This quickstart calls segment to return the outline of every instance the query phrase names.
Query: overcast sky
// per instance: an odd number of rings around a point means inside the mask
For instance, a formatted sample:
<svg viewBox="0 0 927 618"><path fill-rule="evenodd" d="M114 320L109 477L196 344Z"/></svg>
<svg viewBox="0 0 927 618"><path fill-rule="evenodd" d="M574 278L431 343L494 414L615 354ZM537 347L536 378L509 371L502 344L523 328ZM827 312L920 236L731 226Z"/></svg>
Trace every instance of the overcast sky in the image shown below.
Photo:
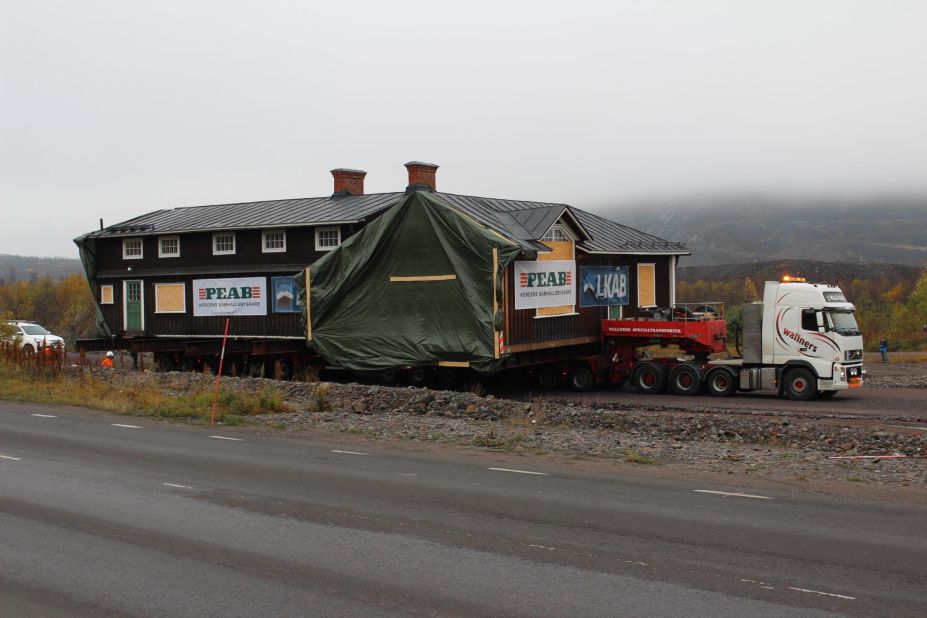
<svg viewBox="0 0 927 618"><path fill-rule="evenodd" d="M406 160L439 163L438 188L449 192L567 203L599 212L643 199L744 191L860 195L870 193L927 193L927 1L730 1L481 2L153 0L0 0L0 253L77 257L71 238L88 231L161 208L331 194L333 167L367 169L367 193L403 190Z"/></svg>

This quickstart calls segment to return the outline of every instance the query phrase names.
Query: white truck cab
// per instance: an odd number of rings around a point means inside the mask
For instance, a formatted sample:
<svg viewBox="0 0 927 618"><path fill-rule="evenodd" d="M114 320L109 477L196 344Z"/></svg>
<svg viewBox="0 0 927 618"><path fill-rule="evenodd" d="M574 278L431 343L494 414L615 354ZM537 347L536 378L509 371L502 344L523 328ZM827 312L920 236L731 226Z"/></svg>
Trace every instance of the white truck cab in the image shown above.
<svg viewBox="0 0 927 618"><path fill-rule="evenodd" d="M805 400L817 395L830 396L840 390L862 386L863 379L863 340L854 316L855 309L836 286L811 283L786 277L782 282L766 281L763 302L744 306L744 355L739 389L778 388L779 392L792 399Z"/></svg>

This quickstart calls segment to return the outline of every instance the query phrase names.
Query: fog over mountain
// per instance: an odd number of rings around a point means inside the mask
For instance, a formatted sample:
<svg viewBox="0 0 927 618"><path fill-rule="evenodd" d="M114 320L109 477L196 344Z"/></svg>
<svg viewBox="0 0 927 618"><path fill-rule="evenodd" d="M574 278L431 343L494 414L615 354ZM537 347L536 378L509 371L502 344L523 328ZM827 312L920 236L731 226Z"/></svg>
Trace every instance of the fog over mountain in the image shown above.
<svg viewBox="0 0 927 618"><path fill-rule="evenodd" d="M671 240L685 243L694 255L683 258L681 265L686 266L739 263L780 259L816 260L830 262L877 262L927 266L927 197L881 197L842 199L729 195L723 196L644 201L600 210L620 222Z"/></svg>
<svg viewBox="0 0 927 618"><path fill-rule="evenodd" d="M0 227L0 252L75 256L74 236L162 208L332 194L331 168L364 168L368 193L404 190L406 160L439 163L438 188L452 193L565 203L593 210L669 194L678 199L701 192L786 191L807 195L856 196L881 192L927 192L927 82L925 78L927 3L920 0L782 0L771 2L666 0L470 1L356 0L350 3L220 0L138 2L46 0L0 2L0 197L7 224ZM880 250L911 254L879 230ZM726 250L723 243L707 243L711 251Z"/></svg>

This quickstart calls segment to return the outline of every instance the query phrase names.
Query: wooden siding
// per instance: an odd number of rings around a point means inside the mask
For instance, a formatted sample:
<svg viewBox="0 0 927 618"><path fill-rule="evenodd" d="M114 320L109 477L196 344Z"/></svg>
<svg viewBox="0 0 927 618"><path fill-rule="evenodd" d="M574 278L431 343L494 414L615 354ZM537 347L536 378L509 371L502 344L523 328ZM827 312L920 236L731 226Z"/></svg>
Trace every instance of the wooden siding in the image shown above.
<svg viewBox="0 0 927 618"><path fill-rule="evenodd" d="M95 300L100 301L100 285L113 285L113 304L99 305L105 320L114 334L125 334L123 310L124 304L123 281L128 280L142 280L144 293L144 335L217 336L223 333L225 321L223 316L193 316L193 279L249 277L262 276L267 280L267 316L230 316L230 336L271 337L302 337L304 333L299 313L274 313L270 277L294 275L325 254L315 250L314 228L287 228L286 252L262 253L262 230L236 230L236 253L232 255L212 255L212 233L197 233L180 235L180 258L158 258L158 237L143 237L143 259L123 260L121 238L106 239L97 242L97 275L94 279ZM159 283L185 283L185 313L155 313L155 286ZM347 226L342 226L342 241L350 231Z"/></svg>
<svg viewBox="0 0 927 618"><path fill-rule="evenodd" d="M514 267L510 266L506 276L505 321L506 327L505 340L507 350L515 352L530 349L541 349L555 342L566 342L591 341L599 337L602 320L607 318L607 307L582 308L576 298L576 315L536 318L534 309L514 310ZM656 300L658 306L665 307L669 305L671 256L593 255L577 252L576 258L577 270L577 295L579 291L579 269L583 266L627 266L629 271L629 304L623 308L625 318L637 316L637 263L656 263Z"/></svg>

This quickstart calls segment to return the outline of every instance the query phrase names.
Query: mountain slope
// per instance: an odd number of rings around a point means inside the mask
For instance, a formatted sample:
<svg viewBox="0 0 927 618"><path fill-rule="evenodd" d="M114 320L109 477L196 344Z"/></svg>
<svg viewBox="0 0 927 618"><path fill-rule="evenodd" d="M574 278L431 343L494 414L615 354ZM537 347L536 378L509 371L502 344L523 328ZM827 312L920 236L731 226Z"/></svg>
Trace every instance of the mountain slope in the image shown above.
<svg viewBox="0 0 927 618"><path fill-rule="evenodd" d="M688 266L737 263L781 259L795 259L834 262L880 262L927 266L927 199L905 199L863 200L851 202L779 200L764 198L725 198L682 203L643 204L636 207L613 209L604 215L620 222L667 239L685 243L694 255L684 258L681 264Z"/></svg>
<svg viewBox="0 0 927 618"><path fill-rule="evenodd" d="M60 279L73 274L83 274L84 270L80 260L67 258L54 258L34 257L0 254L0 282L9 283L17 281L28 281L45 275L55 279Z"/></svg>

